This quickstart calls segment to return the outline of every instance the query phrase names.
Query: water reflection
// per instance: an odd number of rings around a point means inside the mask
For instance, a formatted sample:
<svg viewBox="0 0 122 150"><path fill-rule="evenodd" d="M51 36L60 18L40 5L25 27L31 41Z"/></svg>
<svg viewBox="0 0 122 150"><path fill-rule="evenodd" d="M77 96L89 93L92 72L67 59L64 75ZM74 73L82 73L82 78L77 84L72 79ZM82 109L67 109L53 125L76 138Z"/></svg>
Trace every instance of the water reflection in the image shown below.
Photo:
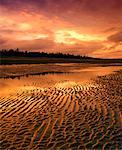
<svg viewBox="0 0 122 150"><path fill-rule="evenodd" d="M96 76L100 76L109 74L115 71L122 69L122 67L121 66L117 66L99 67L92 67L84 68L74 69L74 65L72 66L70 65L70 73L59 72L53 72L55 71L49 72L45 72L34 75L28 75L20 77L14 78L4 78L0 79L0 95L4 95L15 92L19 89L22 88L24 89L25 87L29 89L34 88L49 88L51 87L66 88L70 87L75 86L78 84L82 84L91 82L91 78L92 79L96 78ZM66 71L68 72L68 70ZM72 67L72 70L71 68Z"/></svg>
<svg viewBox="0 0 122 150"><path fill-rule="evenodd" d="M67 74L71 72L57 72L51 71L53 72L48 72L34 73L22 75L16 76L18 75L15 76L11 75L4 77L1 78L7 79L11 78L9 79L15 79L15 78L19 79L23 77L28 77L38 75L43 75L44 76L48 74Z"/></svg>

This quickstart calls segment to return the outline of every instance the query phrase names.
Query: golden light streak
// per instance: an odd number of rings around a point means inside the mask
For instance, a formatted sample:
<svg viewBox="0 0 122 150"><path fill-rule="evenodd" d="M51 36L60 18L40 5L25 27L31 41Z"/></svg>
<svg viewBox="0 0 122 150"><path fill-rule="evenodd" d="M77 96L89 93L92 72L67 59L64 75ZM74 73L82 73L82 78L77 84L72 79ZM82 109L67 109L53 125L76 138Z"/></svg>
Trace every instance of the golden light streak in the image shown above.
<svg viewBox="0 0 122 150"><path fill-rule="evenodd" d="M45 39L49 36L48 35L42 34L28 34L30 35L26 34L28 35L24 35L20 37L18 37L18 40L32 40L41 39Z"/></svg>
<svg viewBox="0 0 122 150"><path fill-rule="evenodd" d="M104 41L105 39L105 37L93 35L83 34L78 33L75 31L63 30L59 30L61 31L57 31L55 34L55 42L60 43L70 44L74 44L77 43L77 39L79 41L85 41L83 42L90 41Z"/></svg>

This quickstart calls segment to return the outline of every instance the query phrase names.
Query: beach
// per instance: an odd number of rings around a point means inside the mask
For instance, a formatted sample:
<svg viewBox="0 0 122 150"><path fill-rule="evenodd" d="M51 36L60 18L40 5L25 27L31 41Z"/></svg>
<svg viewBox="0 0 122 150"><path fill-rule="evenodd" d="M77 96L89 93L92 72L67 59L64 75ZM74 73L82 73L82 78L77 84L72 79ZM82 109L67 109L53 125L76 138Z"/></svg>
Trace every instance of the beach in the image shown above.
<svg viewBox="0 0 122 150"><path fill-rule="evenodd" d="M37 79L32 85L25 82L23 86L19 86L14 90L8 94L5 93L0 95L0 100L1 120L0 118L1 126L0 132L1 149L11 149L9 150L18 149L56 149L60 149L64 150L71 149L80 149L78 150L87 149L122 149L121 140L122 136L121 132L122 118L122 107L121 103L122 97L122 70L119 70L100 75L98 73L91 81L87 80L80 82L77 78L81 78L76 75L68 80L62 76L62 82L57 79L53 80L52 84L47 83L43 85L41 78L44 80L46 77L42 76ZM89 71L86 67L84 71ZM52 75L47 75L48 79ZM69 73L67 77L71 76ZM61 79L60 75L58 79ZM37 83L40 81L40 84ZM74 70L76 71L76 67ZM47 78L45 82L47 82Z"/></svg>

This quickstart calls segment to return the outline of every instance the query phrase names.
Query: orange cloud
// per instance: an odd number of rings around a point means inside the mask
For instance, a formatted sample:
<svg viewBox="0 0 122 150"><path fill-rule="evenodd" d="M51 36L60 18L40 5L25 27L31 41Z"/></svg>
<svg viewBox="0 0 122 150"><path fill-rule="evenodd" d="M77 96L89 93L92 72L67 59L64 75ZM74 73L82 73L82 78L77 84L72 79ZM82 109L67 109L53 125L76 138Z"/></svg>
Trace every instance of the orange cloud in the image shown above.
<svg viewBox="0 0 122 150"><path fill-rule="evenodd" d="M121 16L122 12L121 4L122 0L110 0L112 1L96 0L93 1L89 0L85 0L81 1L75 0L69 0L65 1L61 0L35 0L37 1L29 0L23 0L25 1L18 0L14 1L10 0L5 0L7 1L0 0L0 39L1 49L15 48L19 48L25 50L35 50L53 52L59 52L79 54L86 54L90 56L101 57L120 57L121 52L122 48L121 42L122 38L121 28L122 20Z"/></svg>

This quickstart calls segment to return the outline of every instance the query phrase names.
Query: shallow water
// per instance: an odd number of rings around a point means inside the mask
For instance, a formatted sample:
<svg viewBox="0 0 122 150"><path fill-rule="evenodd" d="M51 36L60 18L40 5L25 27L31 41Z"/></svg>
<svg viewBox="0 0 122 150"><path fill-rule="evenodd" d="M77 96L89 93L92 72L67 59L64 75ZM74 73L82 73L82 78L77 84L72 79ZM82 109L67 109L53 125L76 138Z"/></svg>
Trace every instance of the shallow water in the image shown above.
<svg viewBox="0 0 122 150"><path fill-rule="evenodd" d="M74 86L78 84L84 84L89 83L98 76L108 75L109 74L115 71L122 69L122 66L103 66L105 67L98 65L85 65L85 66L81 64L56 64L52 66L51 64L48 64L46 69L46 64L45 67L46 73L38 75L32 75L19 77L11 78L1 78L0 81L0 95L6 95L14 92L20 88L30 88L30 89L35 87L38 88L48 88L52 87L61 88L66 88ZM56 68L56 70L60 70L61 72L55 72L51 73L50 69L50 65L52 68ZM35 68L37 67L34 65L27 65L30 70L30 67ZM18 66L17 65L13 65L13 68L18 68ZM21 65L20 69L21 72L22 68L21 67L25 67ZM61 70L62 65L64 67L66 68L62 68L64 70ZM12 67L11 65L9 68ZM44 66L43 64L42 66ZM69 67L69 71L68 69ZM49 69L49 73L48 71ZM16 73L17 75L17 72Z"/></svg>

